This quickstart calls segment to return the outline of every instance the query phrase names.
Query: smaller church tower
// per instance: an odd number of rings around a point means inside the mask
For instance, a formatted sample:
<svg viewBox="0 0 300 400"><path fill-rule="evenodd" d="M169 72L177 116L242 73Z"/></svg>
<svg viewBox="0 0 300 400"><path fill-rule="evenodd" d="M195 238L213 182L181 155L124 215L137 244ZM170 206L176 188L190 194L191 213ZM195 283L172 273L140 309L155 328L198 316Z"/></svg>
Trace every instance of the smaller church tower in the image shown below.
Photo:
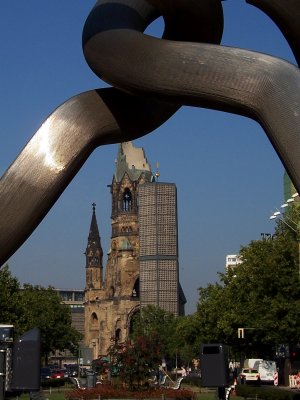
<svg viewBox="0 0 300 400"><path fill-rule="evenodd" d="M85 252L86 260L86 289L97 290L102 289L103 285L103 254L96 216L95 209L96 205L94 202L92 205L93 209L92 216L89 233L87 247Z"/></svg>

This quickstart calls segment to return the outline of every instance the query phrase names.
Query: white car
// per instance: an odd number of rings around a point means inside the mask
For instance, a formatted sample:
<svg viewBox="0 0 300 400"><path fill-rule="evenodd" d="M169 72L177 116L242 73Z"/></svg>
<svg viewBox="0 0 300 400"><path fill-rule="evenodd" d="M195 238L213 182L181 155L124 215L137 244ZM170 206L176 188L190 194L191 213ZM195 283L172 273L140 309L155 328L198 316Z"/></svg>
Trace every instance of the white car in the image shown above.
<svg viewBox="0 0 300 400"><path fill-rule="evenodd" d="M241 384L260 384L260 375L257 369L249 368L244 368L240 374L239 373L239 377Z"/></svg>

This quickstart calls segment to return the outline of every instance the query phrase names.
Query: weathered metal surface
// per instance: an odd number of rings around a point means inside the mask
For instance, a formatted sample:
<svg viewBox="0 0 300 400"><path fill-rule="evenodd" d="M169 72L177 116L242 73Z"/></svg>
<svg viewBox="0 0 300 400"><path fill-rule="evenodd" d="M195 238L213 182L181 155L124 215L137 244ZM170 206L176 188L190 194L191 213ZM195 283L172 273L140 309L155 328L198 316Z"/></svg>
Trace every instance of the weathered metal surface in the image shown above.
<svg viewBox="0 0 300 400"><path fill-rule="evenodd" d="M81 94L63 104L48 118L0 181L0 264L4 262L26 239L39 223L96 146L128 140L144 135L164 122L183 104L231 112L249 117L261 124L299 192L300 189L300 73L298 67L278 58L251 51L220 46L223 24L221 0L99 0L88 17L83 32L83 44L84 54L89 65L98 76L118 89L105 89ZM299 55L300 2L296 0L284 0L249 0L248 2L262 9L276 22L287 39L297 59ZM153 38L141 32L159 15L164 15L166 26L163 39Z"/></svg>

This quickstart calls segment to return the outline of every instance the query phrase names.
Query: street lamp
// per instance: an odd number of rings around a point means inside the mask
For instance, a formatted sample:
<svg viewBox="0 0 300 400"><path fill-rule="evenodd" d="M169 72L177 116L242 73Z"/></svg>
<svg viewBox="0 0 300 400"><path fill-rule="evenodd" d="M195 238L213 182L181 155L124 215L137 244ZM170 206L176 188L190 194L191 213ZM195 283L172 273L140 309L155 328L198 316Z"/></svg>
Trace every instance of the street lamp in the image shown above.
<svg viewBox="0 0 300 400"><path fill-rule="evenodd" d="M298 226L298 223L292 220L292 219L285 215L285 219L281 217L282 213L277 208L276 210L270 217L271 221L273 219L279 218L279 220L287 226L293 231L295 232L297 236L298 248L298 268L299 282L300 280L300 234ZM296 198L300 195L296 192L288 199L285 201L287 202L280 206L284 209L288 207L292 204L294 203ZM288 220L289 222L286 221Z"/></svg>

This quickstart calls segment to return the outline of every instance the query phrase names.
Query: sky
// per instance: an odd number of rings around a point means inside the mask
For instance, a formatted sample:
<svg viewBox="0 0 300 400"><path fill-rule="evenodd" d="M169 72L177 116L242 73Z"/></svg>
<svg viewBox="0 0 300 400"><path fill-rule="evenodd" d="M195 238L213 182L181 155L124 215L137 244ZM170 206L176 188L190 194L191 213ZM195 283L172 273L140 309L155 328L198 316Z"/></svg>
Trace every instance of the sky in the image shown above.
<svg viewBox="0 0 300 400"><path fill-rule="evenodd" d="M224 272L226 255L239 253L240 248L261 237L261 233L273 233L275 225L268 217L283 203L283 166L260 125L252 120L224 112L184 106L169 120L150 134L133 142L136 147L143 147L154 172L158 161L161 182L176 183L178 195L179 270L181 284L187 299L186 314L194 313L199 298L198 289L219 280L218 272ZM72 96L88 90L107 86L89 68L82 54L81 38L83 25L95 1L91 0L44 0L6 1L0 3L0 72L0 177L9 166L46 118L60 105ZM11 272L22 283L72 289L83 289L85 285L85 252L92 212L92 203L96 202L96 213L104 255L104 266L109 248L111 231L111 195L107 186L112 182L118 146L114 144L96 149L34 232L7 262ZM224 30L222 45L243 48L273 55L295 63L291 50L277 27L263 12L241 0L227 0L222 3L224 11ZM147 30L148 35L161 36L163 24L159 20Z"/></svg>

